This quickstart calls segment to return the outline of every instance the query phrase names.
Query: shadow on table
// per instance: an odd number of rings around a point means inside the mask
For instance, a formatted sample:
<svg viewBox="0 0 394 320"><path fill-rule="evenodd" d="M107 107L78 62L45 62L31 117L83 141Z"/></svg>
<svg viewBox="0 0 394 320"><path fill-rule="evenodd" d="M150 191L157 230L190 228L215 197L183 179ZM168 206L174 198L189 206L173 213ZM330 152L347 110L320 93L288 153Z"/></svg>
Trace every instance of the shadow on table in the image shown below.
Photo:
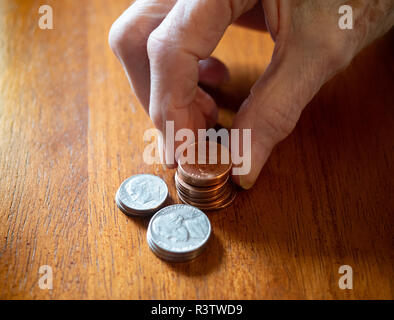
<svg viewBox="0 0 394 320"><path fill-rule="evenodd" d="M351 257L356 260L361 248L364 254L371 255L376 251L389 253L390 249L391 230L390 226L392 207L391 203L392 177L393 171L389 170L393 155L392 149L394 117L392 86L394 82L388 61L392 61L393 46L389 40L394 38L393 31L384 38L362 52L347 69L327 83L304 111L295 131L275 148L252 190L240 192L232 207L218 212L214 218L218 228L236 243L240 242L239 248L245 248L264 254L280 254L285 259L302 255L317 256L332 255L338 258ZM244 97L240 96L229 100L230 109L236 106Z"/></svg>
<svg viewBox="0 0 394 320"><path fill-rule="evenodd" d="M187 262L170 262L164 261L169 267L185 275L190 277L206 275L219 268L222 260L223 254L223 247L221 243L219 238L215 234L213 230L211 236L206 248L199 256L192 260ZM148 227L151 216L144 218L137 217L127 216L131 222L137 225L142 228L146 231ZM169 195L164 205L162 206L167 206L179 203Z"/></svg>
<svg viewBox="0 0 394 320"><path fill-rule="evenodd" d="M222 260L224 251L223 246L219 238L212 231L211 237L203 253L199 256L193 260L186 262L176 262L178 263L166 262L166 263L170 268L177 272L181 273L186 276L191 277L195 277L204 276L209 274L220 267Z"/></svg>

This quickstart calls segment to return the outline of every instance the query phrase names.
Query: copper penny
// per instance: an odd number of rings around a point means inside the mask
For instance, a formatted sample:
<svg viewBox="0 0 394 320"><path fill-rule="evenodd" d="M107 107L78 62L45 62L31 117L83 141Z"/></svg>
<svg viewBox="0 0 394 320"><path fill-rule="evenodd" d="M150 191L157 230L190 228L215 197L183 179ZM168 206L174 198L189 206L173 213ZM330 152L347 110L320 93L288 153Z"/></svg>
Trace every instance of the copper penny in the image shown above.
<svg viewBox="0 0 394 320"><path fill-rule="evenodd" d="M232 189L230 193L226 193L223 198L218 199L215 201L211 203L207 203L195 202L197 201L191 199L184 196L177 190L178 196L183 203L189 204L203 210L217 210L222 209L227 207L233 202L236 197L236 191L234 187L230 188Z"/></svg>
<svg viewBox="0 0 394 320"><path fill-rule="evenodd" d="M224 197L231 192L231 185L227 183L224 186L219 192L215 194L211 194L202 196L198 194L194 193L191 193L188 191L179 187L179 185L176 186L179 193L181 193L184 198L187 198L195 202L200 203L210 203Z"/></svg>
<svg viewBox="0 0 394 320"><path fill-rule="evenodd" d="M197 187L189 184L183 180L181 175L179 175L176 171L175 176L175 181L179 186L179 188L191 194L195 194L196 196L203 197L208 197L216 194L221 192L221 191L228 181L229 180L229 176L227 176L225 180L219 184L213 186L205 187Z"/></svg>
<svg viewBox="0 0 394 320"><path fill-rule="evenodd" d="M229 150L224 146L211 141L199 141L187 147L185 151L178 160L178 170L179 174L185 182L194 186L213 186L221 183L226 179L231 169L231 159Z"/></svg>

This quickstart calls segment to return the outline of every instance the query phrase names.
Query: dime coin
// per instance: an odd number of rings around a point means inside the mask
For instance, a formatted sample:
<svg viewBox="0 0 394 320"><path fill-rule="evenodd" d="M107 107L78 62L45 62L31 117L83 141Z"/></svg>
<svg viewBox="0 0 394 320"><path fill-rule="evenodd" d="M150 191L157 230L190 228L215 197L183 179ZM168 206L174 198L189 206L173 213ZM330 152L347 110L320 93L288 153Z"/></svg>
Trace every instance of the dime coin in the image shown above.
<svg viewBox="0 0 394 320"><path fill-rule="evenodd" d="M122 183L117 192L115 198L116 204L123 213L130 215L148 215L159 209L166 201L168 194L168 189L166 183L160 178L154 175L148 174L138 174L128 178Z"/></svg>
<svg viewBox="0 0 394 320"><path fill-rule="evenodd" d="M157 256L165 260L177 262L190 260L198 256L204 249L211 235L211 225L209 219L202 211L193 206L182 204L176 204L164 208L158 211L151 219L148 227L147 236L147 241L150 248Z"/></svg>

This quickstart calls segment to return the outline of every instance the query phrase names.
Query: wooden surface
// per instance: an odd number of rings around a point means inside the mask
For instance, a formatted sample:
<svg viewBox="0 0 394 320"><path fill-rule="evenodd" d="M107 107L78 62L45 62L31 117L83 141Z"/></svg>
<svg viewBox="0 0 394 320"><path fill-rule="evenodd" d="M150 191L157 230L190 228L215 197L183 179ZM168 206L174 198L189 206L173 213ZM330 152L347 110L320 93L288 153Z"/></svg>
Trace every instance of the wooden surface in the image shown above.
<svg viewBox="0 0 394 320"><path fill-rule="evenodd" d="M7 299L141 299L236 299L240 298L273 299L348 299L393 298L393 223L394 101L393 32L360 54L349 68L326 85L304 112L294 133L275 149L257 184L252 190L240 193L233 206L221 211L209 213L214 235L203 255L192 263L174 264L162 262L150 252L145 239L148 220L128 218L116 208L114 196L119 184L130 175L143 172L157 174L167 181L173 202L177 202L173 179L174 171L143 164L143 134L152 124L132 94L120 65L108 47L107 36L110 25L129 4L129 0L47 1L54 9L54 30L38 29L38 8L42 1L0 0L0 298ZM223 104L234 107L242 101L252 83L268 64L273 45L268 35L231 26L215 53L231 68L232 80L217 93ZM354 290L340 290L338 268L346 264L354 268ZM40 265L53 266L53 290L41 290L38 285Z"/></svg>

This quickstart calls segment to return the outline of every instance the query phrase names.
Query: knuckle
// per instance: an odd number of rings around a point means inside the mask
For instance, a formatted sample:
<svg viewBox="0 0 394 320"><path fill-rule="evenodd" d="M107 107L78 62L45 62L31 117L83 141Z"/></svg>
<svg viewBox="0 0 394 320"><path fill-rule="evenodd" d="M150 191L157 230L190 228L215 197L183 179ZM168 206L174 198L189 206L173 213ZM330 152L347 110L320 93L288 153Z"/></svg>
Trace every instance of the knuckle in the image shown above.
<svg viewBox="0 0 394 320"><path fill-rule="evenodd" d="M143 32L140 28L141 22L141 18L137 17L129 17L127 20L123 17L119 17L113 24L110 29L108 37L108 42L111 48L115 54L120 55L126 54L129 52L134 52L137 47L141 44L144 36Z"/></svg>
<svg viewBox="0 0 394 320"><path fill-rule="evenodd" d="M149 36L147 43L147 48L148 56L150 60L158 60L165 55L168 50L169 46L169 41L167 37L162 35L164 34L162 33L156 29Z"/></svg>
<svg viewBox="0 0 394 320"><path fill-rule="evenodd" d="M111 27L110 30L108 37L108 42L113 52L118 53L124 45L125 43L126 34L124 26L119 20L116 20Z"/></svg>
<svg viewBox="0 0 394 320"><path fill-rule="evenodd" d="M346 43L342 42L342 40L338 40L340 41L330 43L328 47L325 48L325 54L327 58L327 61L332 69L341 69L347 66L350 62L352 58L352 55L350 50Z"/></svg>
<svg viewBox="0 0 394 320"><path fill-rule="evenodd" d="M250 112L254 114L255 124L259 131L270 141L275 144L286 138L294 129L301 114L303 106L299 102L292 98L292 99L283 96L275 98L274 103L267 105L261 105L261 103L252 103L256 108L251 109ZM252 100L257 100L258 92L255 91L261 90L257 87L252 87L249 99Z"/></svg>
<svg viewBox="0 0 394 320"><path fill-rule="evenodd" d="M298 36L294 33L294 38L299 37L298 41L292 43L292 45L301 51L304 51L306 56L318 61L321 67L325 68L329 72L336 72L346 67L350 62L355 54L357 43L356 39L352 34L336 30L338 25L330 23L327 27L323 28L318 26L314 27L315 28L303 26L298 30ZM309 49L305 53L305 48Z"/></svg>
<svg viewBox="0 0 394 320"><path fill-rule="evenodd" d="M336 71L340 70L344 68L349 64L352 59L354 55L354 45L352 39L343 34L336 32L331 32L326 34L324 38L320 40L316 46L318 53L326 62L328 69Z"/></svg>
<svg viewBox="0 0 394 320"><path fill-rule="evenodd" d="M149 109L149 115L155 127L159 129L159 131L162 127L163 122L163 118L161 112L157 111L155 111L151 109L150 111Z"/></svg>
<svg viewBox="0 0 394 320"><path fill-rule="evenodd" d="M275 144L276 143L286 138L294 129L299 118L299 114L293 112L289 112L280 108L276 107L277 108L271 108L266 110L261 118L262 120L262 124L265 130Z"/></svg>

